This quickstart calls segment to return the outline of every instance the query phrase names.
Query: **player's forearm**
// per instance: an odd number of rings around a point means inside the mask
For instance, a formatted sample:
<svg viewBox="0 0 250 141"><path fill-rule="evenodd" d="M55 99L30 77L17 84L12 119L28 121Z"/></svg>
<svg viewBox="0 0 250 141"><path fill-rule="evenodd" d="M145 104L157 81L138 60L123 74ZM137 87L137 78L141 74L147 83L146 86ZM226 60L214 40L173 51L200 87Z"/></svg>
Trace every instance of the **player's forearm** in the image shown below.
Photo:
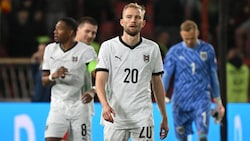
<svg viewBox="0 0 250 141"><path fill-rule="evenodd" d="M100 94L100 93L97 92L97 95L102 106L102 107L106 107L108 104L105 94L105 93Z"/></svg>
<svg viewBox="0 0 250 141"><path fill-rule="evenodd" d="M96 89L96 92L99 100L102 106L104 106L108 104L106 96L105 88L105 84L102 83L104 82L96 81L96 87L95 85Z"/></svg>
<svg viewBox="0 0 250 141"><path fill-rule="evenodd" d="M165 71L164 72L164 73L162 77L162 80L164 88L164 92L167 92L169 87L170 80L170 76L166 74L168 73Z"/></svg>
<svg viewBox="0 0 250 141"><path fill-rule="evenodd" d="M43 76L42 79L42 84L43 86L47 86L51 84L51 81L49 80L49 76Z"/></svg>
<svg viewBox="0 0 250 141"><path fill-rule="evenodd" d="M108 75L107 72L97 72L96 75L96 79L95 86L97 94L98 97L100 102L101 102L102 106L104 106L108 105L107 99L106 96L105 86L107 79Z"/></svg>
<svg viewBox="0 0 250 141"><path fill-rule="evenodd" d="M164 93L160 93L154 92L155 94L154 95L156 99L157 104L161 113L163 118L167 118L166 108L165 103L165 98Z"/></svg>
<svg viewBox="0 0 250 141"><path fill-rule="evenodd" d="M217 74L218 73L214 71L214 72L211 73L212 84L210 85L212 85L213 93L213 98L221 97L220 96L220 87L218 78Z"/></svg>
<svg viewBox="0 0 250 141"><path fill-rule="evenodd" d="M215 98L214 97L214 101L216 105L216 106L220 107L222 105L222 101L220 96Z"/></svg>
<svg viewBox="0 0 250 141"><path fill-rule="evenodd" d="M167 118L166 108L165 103L165 94L162 82L161 83L161 78L159 77L154 77L152 80L152 87L155 98L161 113L163 117L163 118Z"/></svg>
<svg viewBox="0 0 250 141"><path fill-rule="evenodd" d="M48 86L54 83L55 79L53 78L52 74L50 74L47 72L43 72L42 79L41 77L42 81L42 85L44 86Z"/></svg>

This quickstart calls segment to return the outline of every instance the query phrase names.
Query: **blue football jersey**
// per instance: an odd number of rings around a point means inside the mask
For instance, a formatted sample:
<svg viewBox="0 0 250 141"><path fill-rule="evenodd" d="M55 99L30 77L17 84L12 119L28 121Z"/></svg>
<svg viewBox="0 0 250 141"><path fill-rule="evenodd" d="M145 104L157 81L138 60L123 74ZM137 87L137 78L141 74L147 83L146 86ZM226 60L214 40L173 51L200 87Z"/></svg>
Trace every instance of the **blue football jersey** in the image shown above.
<svg viewBox="0 0 250 141"><path fill-rule="evenodd" d="M171 101L174 105L179 107L184 110L188 110L194 108L196 104L200 104L203 102L207 104L211 98L210 94L212 90L211 88L213 85L211 80L212 78L212 74L217 71L217 67L215 53L214 48L210 44L203 41L199 39L197 46L193 48L187 47L185 43L181 42L177 44L170 48L170 49L166 55L164 62L164 73L165 77L163 77L163 81L166 92L168 89L171 77L174 76L174 88L172 97Z"/></svg>

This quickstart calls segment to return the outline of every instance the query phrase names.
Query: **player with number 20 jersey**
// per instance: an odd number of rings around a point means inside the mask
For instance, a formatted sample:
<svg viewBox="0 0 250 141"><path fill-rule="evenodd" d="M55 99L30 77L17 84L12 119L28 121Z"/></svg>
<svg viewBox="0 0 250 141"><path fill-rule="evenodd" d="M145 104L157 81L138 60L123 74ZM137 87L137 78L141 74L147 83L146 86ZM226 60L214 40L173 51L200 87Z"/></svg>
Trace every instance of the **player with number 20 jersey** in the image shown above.
<svg viewBox="0 0 250 141"><path fill-rule="evenodd" d="M119 129L120 128L135 128L143 126L153 125L152 108L150 82L152 75L162 73L163 71L163 67L160 53L159 47L153 42L144 38L138 43L134 49L132 49L122 41L120 37L116 37L109 41L102 44L98 57L98 62L96 67L96 71L108 71L109 75L108 88L109 92L107 96L111 106L115 109L116 115L114 118L114 126ZM108 122L103 123L108 125Z"/></svg>

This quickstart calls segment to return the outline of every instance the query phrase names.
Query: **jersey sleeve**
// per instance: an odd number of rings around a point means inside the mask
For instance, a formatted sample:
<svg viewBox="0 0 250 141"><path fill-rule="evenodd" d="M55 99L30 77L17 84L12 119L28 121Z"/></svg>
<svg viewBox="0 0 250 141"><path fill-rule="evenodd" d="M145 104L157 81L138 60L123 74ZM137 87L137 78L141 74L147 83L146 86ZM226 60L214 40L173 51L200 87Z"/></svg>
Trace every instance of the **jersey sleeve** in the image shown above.
<svg viewBox="0 0 250 141"><path fill-rule="evenodd" d="M42 70L50 70L49 61L49 59L51 55L50 56L51 52L50 49L51 51L51 47L49 47L53 44L48 44L50 45L47 45L44 51L43 61L42 66Z"/></svg>
<svg viewBox="0 0 250 141"><path fill-rule="evenodd" d="M220 95L220 87L218 78L217 69L217 61L215 56L215 52L213 48L211 46L211 51L210 56L211 54L210 65L210 70L211 82L212 90L213 90L212 94L213 98L219 97Z"/></svg>
<svg viewBox="0 0 250 141"><path fill-rule="evenodd" d="M165 59L164 60L164 72L162 78L163 83L165 91L166 93L168 90L171 78L175 69L175 63L174 58L172 54L173 54L172 52L174 51L170 50L169 51L166 55Z"/></svg>
<svg viewBox="0 0 250 141"><path fill-rule="evenodd" d="M163 64L161 54L160 49L158 45L156 45L155 50L156 55L155 53L155 55L156 59L155 57L154 69L153 74L160 74L158 73L162 74L163 72Z"/></svg>
<svg viewBox="0 0 250 141"><path fill-rule="evenodd" d="M89 63L97 58L97 55L94 49L90 46L89 47L86 51L84 55L86 63Z"/></svg>
<svg viewBox="0 0 250 141"><path fill-rule="evenodd" d="M87 65L87 69L89 73L91 73L95 70L96 66L96 63L97 55L95 51L92 47L89 46L89 47L86 51L84 55L85 57L85 62Z"/></svg>
<svg viewBox="0 0 250 141"><path fill-rule="evenodd" d="M96 65L96 69L97 71L102 70L109 70L110 63L109 54L111 51L109 50L109 46L108 42L104 42L101 46L98 54L98 60Z"/></svg>

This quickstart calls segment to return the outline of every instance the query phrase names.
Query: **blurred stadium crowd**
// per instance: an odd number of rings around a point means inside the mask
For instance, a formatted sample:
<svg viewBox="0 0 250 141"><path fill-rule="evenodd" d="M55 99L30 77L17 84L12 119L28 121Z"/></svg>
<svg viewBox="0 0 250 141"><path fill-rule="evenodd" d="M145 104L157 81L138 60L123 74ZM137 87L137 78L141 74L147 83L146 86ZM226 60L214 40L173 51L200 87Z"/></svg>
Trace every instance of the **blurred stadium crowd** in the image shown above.
<svg viewBox="0 0 250 141"><path fill-rule="evenodd" d="M203 4L204 0L122 0L1 0L0 27L0 58L30 58L38 49L39 43L49 42L53 40L53 33L54 25L59 18L63 16L69 16L74 18L77 20L83 16L93 16L98 22L99 27L96 40L96 43L101 44L103 41L120 34L121 30L119 24L120 14L123 6L129 2L136 2L144 5L146 9L146 17L147 23L142 31L142 35L159 43L163 57L171 45L181 40L179 36L179 26L184 19L191 19L198 23L200 28L203 24L202 19L204 6L207 7L207 22L208 28L207 32L200 31L207 34L203 37L215 47L216 51L218 47L218 38L219 4L217 0L208 0L206 5ZM227 50L236 49L241 55L243 59L243 62L250 66L250 0L229 0L228 14L228 45Z"/></svg>

